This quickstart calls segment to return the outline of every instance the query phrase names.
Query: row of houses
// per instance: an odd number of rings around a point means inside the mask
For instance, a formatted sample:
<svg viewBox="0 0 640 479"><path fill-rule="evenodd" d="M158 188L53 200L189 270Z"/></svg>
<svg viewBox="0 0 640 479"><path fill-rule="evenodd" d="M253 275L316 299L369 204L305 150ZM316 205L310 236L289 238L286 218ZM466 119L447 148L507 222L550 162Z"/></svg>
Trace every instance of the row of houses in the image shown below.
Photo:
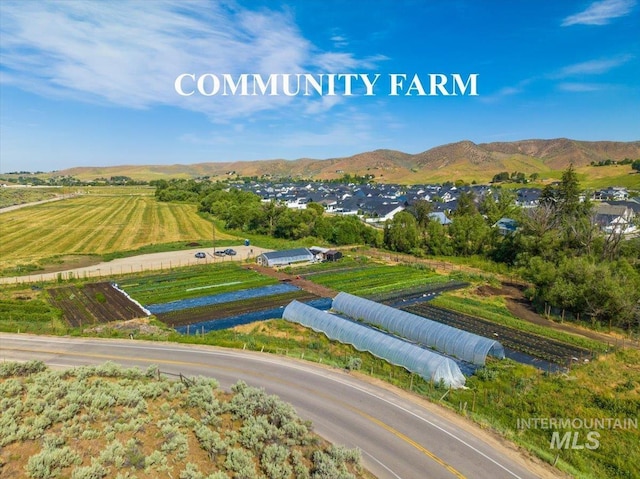
<svg viewBox="0 0 640 479"><path fill-rule="evenodd" d="M457 186L451 184L439 185L422 185L406 186L391 184L339 184L328 182L275 182L271 183L257 182L249 182L238 185L241 189L253 192L262 197L263 201L277 201L291 208L303 209L312 202L322 205L328 213L347 215L356 215L369 224L383 224L419 200L431 201L433 209L432 218L445 225L450 223L449 215L457 209L459 196L463 192L470 192L479 203L485 196L495 194L495 189L490 185L479 185ZM611 187L594 192L592 199L599 201L607 199L607 203L596 203L596 221L605 232L619 227L628 232L633 230L633 218L639 214L638 207L640 203L628 199L628 190L623 187ZM515 191L515 204L523 208L532 208L539 204L541 190L536 188L521 188ZM504 223L496 226L503 232L513 229L513 225Z"/></svg>

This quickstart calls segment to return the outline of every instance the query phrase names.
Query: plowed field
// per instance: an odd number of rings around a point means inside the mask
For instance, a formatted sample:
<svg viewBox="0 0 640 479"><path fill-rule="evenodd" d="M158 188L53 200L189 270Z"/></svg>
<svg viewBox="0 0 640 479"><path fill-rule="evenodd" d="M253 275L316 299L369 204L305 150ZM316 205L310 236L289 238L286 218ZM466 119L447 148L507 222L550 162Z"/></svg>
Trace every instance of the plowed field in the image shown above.
<svg viewBox="0 0 640 479"><path fill-rule="evenodd" d="M504 347L526 353L532 356L564 366L571 362L573 358L582 359L590 359L592 355L591 351L527 332L515 329L480 318L459 313L449 310L422 303L413 305L403 309L414 314L489 338L498 340Z"/></svg>
<svg viewBox="0 0 640 479"><path fill-rule="evenodd" d="M303 290L299 290L288 293L255 298L249 301L243 300L229 302L196 308L185 309L164 313L157 314L158 319L168 325L174 327L197 323L206 321L231 317L251 312L279 308L285 306L295 299L299 301L310 301L319 297Z"/></svg>
<svg viewBox="0 0 640 479"><path fill-rule="evenodd" d="M72 327L76 327L119 320L128 320L140 317L145 317L146 313L137 305L107 282L88 284L81 288L74 286L66 286L48 289L48 291L52 304L63 311L64 318Z"/></svg>

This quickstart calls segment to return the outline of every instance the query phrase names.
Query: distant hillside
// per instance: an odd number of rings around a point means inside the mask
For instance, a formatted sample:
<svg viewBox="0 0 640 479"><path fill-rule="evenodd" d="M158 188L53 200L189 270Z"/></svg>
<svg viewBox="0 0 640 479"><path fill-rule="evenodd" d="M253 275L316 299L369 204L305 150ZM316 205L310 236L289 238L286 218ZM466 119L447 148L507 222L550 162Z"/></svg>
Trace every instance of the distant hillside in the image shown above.
<svg viewBox="0 0 640 479"><path fill-rule="evenodd" d="M373 175L378 181L408 183L462 179L482 182L490 180L495 174L503 171L546 174L552 177L554 172L565 169L572 163L578 169L588 167L591 163L609 159L617 161L640 158L640 141L626 142L599 141L595 142L581 141L561 138L548 140L529 140L475 144L469 140L439 146L418 154L410 154L393 150L377 150L346 157L321 160L304 158L296 160L277 159L241 162L213 162L185 165L168 165L93 167L74 168L57 172L57 174L74 176L84 180L121 175L147 180L176 177L192 177L259 176L267 175L275 177L289 176L313 179L325 179L338 178L345 174ZM612 172L618 175L632 172L629 167Z"/></svg>

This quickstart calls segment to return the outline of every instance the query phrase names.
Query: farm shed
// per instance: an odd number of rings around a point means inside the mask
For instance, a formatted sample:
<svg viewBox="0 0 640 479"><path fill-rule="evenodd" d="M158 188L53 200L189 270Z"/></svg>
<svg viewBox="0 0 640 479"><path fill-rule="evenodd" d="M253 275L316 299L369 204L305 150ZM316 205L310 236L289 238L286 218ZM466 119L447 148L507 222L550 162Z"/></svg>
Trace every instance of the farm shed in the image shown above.
<svg viewBox="0 0 640 479"><path fill-rule="evenodd" d="M488 354L503 359L505 356L503 347L499 342L403 311L356 296L341 292L334 298L332 308L336 311L349 317L360 320L422 345L477 365L484 365Z"/></svg>
<svg viewBox="0 0 640 479"><path fill-rule="evenodd" d="M260 254L257 258L257 263L262 266L274 266L287 265L291 263L302 262L309 262L314 260L314 256L308 248L299 248L280 251L267 252Z"/></svg>
<svg viewBox="0 0 640 479"><path fill-rule="evenodd" d="M343 256L342 252L335 250L330 250L326 252L324 256L326 261L336 261L343 257Z"/></svg>
<svg viewBox="0 0 640 479"><path fill-rule="evenodd" d="M332 249L325 248L314 246L309 248L312 254L314 254L316 258L321 260L328 261L336 261L343 257L342 252Z"/></svg>
<svg viewBox="0 0 640 479"><path fill-rule="evenodd" d="M294 300L284 309L283 318L289 321L298 323L324 334L329 338L343 343L352 345L359 350L368 352L395 365L401 366L423 378L437 383L441 381L448 387L459 388L464 386L465 378L455 361L429 350L369 327L314 308Z"/></svg>

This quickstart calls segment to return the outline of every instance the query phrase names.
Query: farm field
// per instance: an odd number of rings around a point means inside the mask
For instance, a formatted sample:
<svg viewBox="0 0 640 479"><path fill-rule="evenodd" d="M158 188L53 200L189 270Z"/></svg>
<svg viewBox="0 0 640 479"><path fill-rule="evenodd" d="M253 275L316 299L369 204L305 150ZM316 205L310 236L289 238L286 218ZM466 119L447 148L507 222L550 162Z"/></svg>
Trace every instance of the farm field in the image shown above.
<svg viewBox="0 0 640 479"><path fill-rule="evenodd" d="M66 194L70 191L69 188L36 188L17 187L13 188L0 188L0 208L5 208L11 206L40 201L55 198L60 195Z"/></svg>
<svg viewBox="0 0 640 479"><path fill-rule="evenodd" d="M34 295L37 297L27 297L31 292L15 292L11 295L3 294L0 300L0 331L19 331L33 333L47 333L51 331L52 327L63 326L63 321L61 311L54 307L39 294Z"/></svg>
<svg viewBox="0 0 640 479"><path fill-rule="evenodd" d="M362 296L373 297L394 291L400 291L416 287L421 287L427 284L447 282L448 278L420 266L398 265L391 266L372 263L359 267L346 267L342 269L334 269L305 276L310 280L319 284L341 291Z"/></svg>
<svg viewBox="0 0 640 479"><path fill-rule="evenodd" d="M302 290L297 290L291 292L273 295L265 296L249 300L241 300L200 307L177 310L164 313L160 313L156 315L158 319L169 326L174 327L227 318L241 315L257 311L267 310L271 310L284 307L293 300L306 301L318 299L318 297Z"/></svg>
<svg viewBox="0 0 640 479"><path fill-rule="evenodd" d="M119 195L91 194L54 202L26 207L19 210L3 213L0 217L3 239L0 245L0 270L7 270L16 266L38 264L56 257L74 255L100 255L116 252L136 250L146 245L204 240L210 240L212 236L212 224L197 214L195 205L158 202L153 196L139 194ZM231 239L229 235L216 231L216 239Z"/></svg>
<svg viewBox="0 0 640 479"><path fill-rule="evenodd" d="M255 271L243 268L239 264L228 262L230 263L202 265L197 267L183 268L152 274L143 274L124 277L116 281L120 287L139 302L146 305L164 303L222 293L277 284L278 280L260 274Z"/></svg>
<svg viewBox="0 0 640 479"><path fill-rule="evenodd" d="M367 296L368 299L387 305L394 307L398 307L429 299L435 295L444 292L458 289L466 287L470 285L470 283L452 280L445 282L436 282L396 291L392 291L380 294Z"/></svg>
<svg viewBox="0 0 640 479"><path fill-rule="evenodd" d="M588 350L512 328L479 318L436 307L425 303L420 303L402 309L406 311L444 324L482 336L496 339L505 347L518 351L564 366L572 362L572 358L583 359L592 359L592 352Z"/></svg>
<svg viewBox="0 0 640 479"><path fill-rule="evenodd" d="M539 336L554 340L598 353L608 352L609 347L606 343L594 340L589 338L551 329L517 318L507 309L505 305L500 303L501 298L489 300L477 297L462 297L449 293L431 300L430 305L485 319L493 323L502 325Z"/></svg>
<svg viewBox="0 0 640 479"><path fill-rule="evenodd" d="M71 285L48 289L49 296L54 306L62 310L64 318L71 327L79 327L99 323L105 323L118 320L126 320L148 316L141 308L107 282L85 284L83 288Z"/></svg>

